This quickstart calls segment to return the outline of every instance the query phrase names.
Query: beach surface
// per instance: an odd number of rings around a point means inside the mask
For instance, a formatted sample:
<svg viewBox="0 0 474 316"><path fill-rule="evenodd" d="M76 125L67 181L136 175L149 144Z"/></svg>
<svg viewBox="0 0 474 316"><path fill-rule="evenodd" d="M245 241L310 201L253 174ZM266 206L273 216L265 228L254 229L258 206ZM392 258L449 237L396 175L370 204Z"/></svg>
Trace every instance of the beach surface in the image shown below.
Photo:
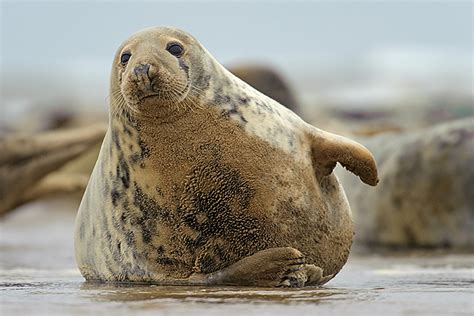
<svg viewBox="0 0 474 316"><path fill-rule="evenodd" d="M337 276L322 288L284 289L221 287L180 287L149 285L99 284L85 283L75 265L73 250L74 213L68 200L35 203L25 206L0 221L0 297L1 315L147 315L341 315L474 315L473 267L474 255L470 254L422 253L398 254L352 254L347 264Z"/></svg>

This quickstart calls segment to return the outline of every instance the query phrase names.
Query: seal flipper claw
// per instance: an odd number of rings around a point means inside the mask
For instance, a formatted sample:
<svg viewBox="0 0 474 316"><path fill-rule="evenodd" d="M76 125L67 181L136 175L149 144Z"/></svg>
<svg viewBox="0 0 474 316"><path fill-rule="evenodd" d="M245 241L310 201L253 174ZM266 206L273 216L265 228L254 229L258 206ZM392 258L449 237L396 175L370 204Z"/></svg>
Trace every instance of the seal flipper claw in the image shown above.
<svg viewBox="0 0 474 316"><path fill-rule="evenodd" d="M323 269L313 264L307 264L302 268L305 272L307 277L307 282L306 280L305 286L320 286L326 283L335 276L333 275L335 274L326 275L328 276L323 276Z"/></svg>
<svg viewBox="0 0 474 316"><path fill-rule="evenodd" d="M367 148L360 144L347 138L334 134L320 130L314 127L310 126L308 134L311 142L311 147L313 158L313 163L315 166L316 176L320 179L331 174L337 163L338 162L345 168L358 176L363 182L372 186L377 185L378 181L377 169L374 157Z"/></svg>
<svg viewBox="0 0 474 316"><path fill-rule="evenodd" d="M304 270L300 267L301 268L291 271L290 271L283 277L281 282L279 283L277 287L288 287L295 288L304 287L308 279L308 278Z"/></svg>

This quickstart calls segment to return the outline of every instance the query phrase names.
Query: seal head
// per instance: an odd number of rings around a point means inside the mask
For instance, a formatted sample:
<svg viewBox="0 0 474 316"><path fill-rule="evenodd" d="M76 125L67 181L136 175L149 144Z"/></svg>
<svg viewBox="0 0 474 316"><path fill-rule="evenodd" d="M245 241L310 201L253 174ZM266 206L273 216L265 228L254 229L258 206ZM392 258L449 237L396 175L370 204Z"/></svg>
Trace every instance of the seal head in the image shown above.
<svg viewBox="0 0 474 316"><path fill-rule="evenodd" d="M140 116L157 117L170 116L190 106L191 99L195 98L202 91L207 88L209 78L203 78L204 68L209 66L210 61L205 58L208 54L198 41L188 34L173 28L165 27L146 29L137 33L121 45L116 54L111 77L111 95L114 100L112 104L116 106L115 110L120 112L124 111L130 111Z"/></svg>

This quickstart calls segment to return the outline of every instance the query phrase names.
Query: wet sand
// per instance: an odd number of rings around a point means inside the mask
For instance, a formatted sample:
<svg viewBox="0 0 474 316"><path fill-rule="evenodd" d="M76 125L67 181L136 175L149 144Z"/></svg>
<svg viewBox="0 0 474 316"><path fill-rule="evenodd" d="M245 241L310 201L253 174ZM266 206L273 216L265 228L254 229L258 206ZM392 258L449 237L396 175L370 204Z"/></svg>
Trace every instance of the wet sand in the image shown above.
<svg viewBox="0 0 474 316"><path fill-rule="evenodd" d="M75 266L73 248L74 211L68 211L72 206L64 200L46 203L42 202L26 206L0 221L0 297L1 315L133 315L327 315L470 315L474 314L473 254L413 254L400 255L352 254L348 263L338 276L322 288L286 289L241 288L231 287L177 287L149 285L118 285L85 283Z"/></svg>

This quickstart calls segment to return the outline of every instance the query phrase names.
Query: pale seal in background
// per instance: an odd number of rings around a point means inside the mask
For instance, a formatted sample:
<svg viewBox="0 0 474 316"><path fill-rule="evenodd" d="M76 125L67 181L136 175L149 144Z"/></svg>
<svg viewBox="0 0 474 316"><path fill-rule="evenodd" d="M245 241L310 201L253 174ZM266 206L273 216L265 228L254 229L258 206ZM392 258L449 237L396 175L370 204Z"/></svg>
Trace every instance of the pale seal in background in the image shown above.
<svg viewBox="0 0 474 316"><path fill-rule="evenodd" d="M420 248L436 249L445 248L461 250L474 250L474 190L474 120L473 117L446 123L412 132L383 134L378 136L358 139L373 152L377 160L381 182L377 188L365 188L349 177L342 170L337 172L342 184L348 189L347 196L353 211L357 231L356 238L356 245L399 249Z"/></svg>
<svg viewBox="0 0 474 316"><path fill-rule="evenodd" d="M75 192L80 187L84 188L88 177L66 177L61 179L47 177L50 173L56 171L72 160L83 154L95 145L100 143L107 128L107 124L98 124L82 128L68 129L31 134L17 133L0 135L0 216L4 215L22 205L36 199L61 193Z"/></svg>
<svg viewBox="0 0 474 316"><path fill-rule="evenodd" d="M87 280L132 282L137 281L167 284L226 284L272 286L297 286L322 284L335 275L346 262L354 233L350 210L342 188L332 171L338 161L370 185L377 184L377 170L372 156L366 148L353 141L312 127L283 106L249 86L222 67L196 39L184 32L173 28L160 27L147 29L133 35L119 48L114 60L111 75L110 125L77 216L75 241L76 257L80 271Z"/></svg>

